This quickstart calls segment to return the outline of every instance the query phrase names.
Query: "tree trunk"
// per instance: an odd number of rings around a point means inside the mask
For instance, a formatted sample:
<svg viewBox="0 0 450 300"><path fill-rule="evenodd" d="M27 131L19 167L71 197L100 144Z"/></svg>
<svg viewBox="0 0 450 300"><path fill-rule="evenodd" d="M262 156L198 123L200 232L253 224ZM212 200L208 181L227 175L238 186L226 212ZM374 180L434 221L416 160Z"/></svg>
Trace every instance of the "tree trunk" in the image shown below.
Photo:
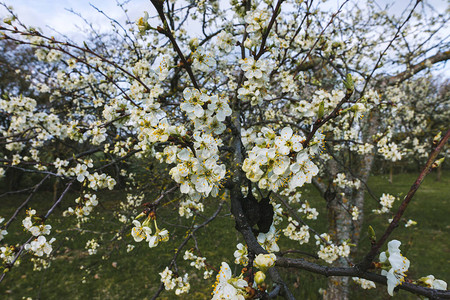
<svg viewBox="0 0 450 300"><path fill-rule="evenodd" d="M345 189L345 191L339 190L335 198L328 202L329 235L332 237L332 240L339 244L346 240L350 239L352 226L351 217L349 218L349 212L350 203L349 199L351 199L352 193L351 189ZM327 289L323 296L323 300L347 300L349 296L348 281L348 277L329 277ZM339 172L336 161L332 160L329 162L330 172L333 177ZM333 266L340 267L348 267L348 263L346 259L340 258L333 263ZM343 197L340 192L345 192Z"/></svg>
<svg viewBox="0 0 450 300"><path fill-rule="evenodd" d="M361 160L360 167L358 174L359 178L362 182L360 188L356 192L354 199L354 205L359 209L359 215L358 219L353 222L354 226L352 232L352 242L357 246L351 249L354 255L358 247L359 241L361 237L362 227L364 219L364 199L366 188L363 182L367 183L373 166L376 151L374 147L371 152L364 155ZM365 133L365 137L364 141L367 142L371 140L372 136L376 134L379 124L379 120L377 114L371 113L369 121L369 125Z"/></svg>
<svg viewBox="0 0 450 300"><path fill-rule="evenodd" d="M375 148L371 152L366 154L361 157L359 164L358 178L362 181L361 186L358 190L354 191L350 188L338 191L336 198L328 204L329 234L333 237L335 242L341 243L346 240L350 240L357 246L352 248L352 254L355 254L361 235L364 216L364 198L366 189L363 182L367 183L369 177L373 166L375 154ZM349 278L345 277L330 277L328 280L327 290L323 296L324 300L344 300L349 299ZM369 142L378 128L378 115L371 113L364 140L365 142ZM334 177L339 172L337 162L332 159L329 163L330 176ZM347 259L340 258L334 264L334 266L343 267L349 267L348 261L351 261L351 256ZM349 212L352 206L356 206L359 211L359 216L357 220L352 220L352 216ZM345 196L341 196L339 192L344 192ZM355 178L347 178L350 180Z"/></svg>
<svg viewBox="0 0 450 300"><path fill-rule="evenodd" d="M342 277L336 277L332 276L328 278L328 286L326 291L324 292L323 297L324 300L345 300L349 299L349 279L350 278L341 276Z"/></svg>

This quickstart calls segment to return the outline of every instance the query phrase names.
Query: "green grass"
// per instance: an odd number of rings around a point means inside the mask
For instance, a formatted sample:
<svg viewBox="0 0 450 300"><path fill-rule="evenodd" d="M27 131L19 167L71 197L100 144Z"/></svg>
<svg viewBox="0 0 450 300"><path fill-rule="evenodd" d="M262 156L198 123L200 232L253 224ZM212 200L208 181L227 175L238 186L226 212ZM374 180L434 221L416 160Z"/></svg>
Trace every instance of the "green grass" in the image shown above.
<svg viewBox="0 0 450 300"><path fill-rule="evenodd" d="M63 206L48 220L52 227L52 233L57 239L54 245L56 254L50 268L42 271L32 271L33 265L29 260L30 256L25 256L19 266L13 268L0 286L0 299L21 299L25 297L45 299L150 299L159 286L159 274L169 263L177 246L186 233L186 229L182 227L174 227L167 224L187 225L192 221L178 218L170 205L159 216L158 224L170 228L171 240L151 250L146 243L135 243L130 235L125 236L121 241L109 242L120 227L112 213L118 202L125 199L125 192L102 192L99 197L104 207L97 207L94 217L89 223L84 224L82 228L91 232L76 231L74 217L63 218L58 216L66 207L73 204L74 195L64 201ZM409 274L412 279L431 274L448 282L450 278L450 254L448 246L450 239L448 218L450 194L450 172L444 172L440 183L434 180L434 174L429 175L414 198L405 215L405 220L412 219L418 222L418 226L405 228L403 222L394 232L390 239L398 239L402 241L401 251L412 261ZM198 232L198 245L210 265L218 268L221 261L232 262L236 244L243 241L234 228L234 222L229 213L229 207L225 207L219 218ZM326 278L300 270L282 270L282 276L291 286L298 299L320 299L319 288L326 288ZM415 178L416 174L395 175L393 184L388 183L387 177L379 176L371 178L369 184L378 197L384 192L396 195L405 195ZM180 270L186 270L190 275L191 293L181 299L209 299L214 278L207 280L202 280L203 272L189 267L180 256L179 265ZM319 220L309 223L320 232L326 231L324 202L313 188L309 186L303 193L303 198L309 200L312 206L319 208ZM352 284L352 299L387 299L386 287L380 285L376 291L365 291ZM25 195L1 199L0 216L9 217ZM47 211L52 202L51 193L42 192L29 204L40 213ZM8 229L10 233L3 242L14 244L23 242L27 235L20 229L20 224L16 222ZM387 216L375 216L366 220L365 229L369 223L374 227L379 236L387 225ZM314 252L313 240L309 245L299 248L297 244L281 236L279 242L281 249L296 248L308 252ZM94 237L98 238L101 247L97 254L90 256L84 248L87 241ZM363 232L360 255L370 246L367 237ZM377 204L367 196L365 212L369 213ZM395 298L400 299L417 299L417 297L401 291ZM216 207L210 202L205 205L206 209L205 216L210 215ZM173 292L163 292L160 299L175 299ZM126 252L126 244L133 244L137 247L130 253ZM180 255L195 245L192 239ZM108 232L101 236L95 232ZM19 220L24 217L21 213Z"/></svg>

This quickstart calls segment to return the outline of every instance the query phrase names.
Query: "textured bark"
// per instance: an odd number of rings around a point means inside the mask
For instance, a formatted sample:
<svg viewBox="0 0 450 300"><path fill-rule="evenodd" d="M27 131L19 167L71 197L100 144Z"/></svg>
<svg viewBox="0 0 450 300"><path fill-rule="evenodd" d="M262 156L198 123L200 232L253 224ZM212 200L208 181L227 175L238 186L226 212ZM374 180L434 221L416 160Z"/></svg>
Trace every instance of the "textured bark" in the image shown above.
<svg viewBox="0 0 450 300"><path fill-rule="evenodd" d="M362 183L361 186L356 192L349 188L342 190L337 190L336 198L328 203L329 234L332 236L334 241L341 243L346 240L351 240L354 244L358 245L361 235L364 216L364 205L365 187ZM323 297L326 300L349 299L349 277L335 277L331 276L328 280L327 290ZM362 182L367 182L373 165L375 154L375 150L362 156L359 162L359 171L356 175ZM376 134L379 124L378 116L374 113L370 113L368 125L363 132L364 136L364 141L367 142L371 140L372 136ZM335 160L330 160L328 167L331 178L340 172L338 164ZM336 267L349 267L349 260L340 258L332 265ZM352 216L349 212L352 206L356 206L359 211L359 216L358 220L352 220ZM358 248L353 246L352 253ZM316 183L317 188L321 188ZM346 195L342 197L341 193ZM350 180L355 178L349 178Z"/></svg>
<svg viewBox="0 0 450 300"><path fill-rule="evenodd" d="M358 246L359 241L361 236L362 228L364 217L364 204L365 188L362 183L361 186L356 192L353 203L358 208L359 212L359 219L353 222L352 239L353 243ZM363 182L367 182L369 178L374 161L375 156L375 152L373 149L371 153L366 154L362 157L360 170L358 174L359 179ZM369 117L368 125L364 133L364 142L368 142L377 131L379 124L379 119L377 114L372 112ZM354 247L353 250L357 250L357 247Z"/></svg>
<svg viewBox="0 0 450 300"><path fill-rule="evenodd" d="M349 218L348 208L349 202L349 196L353 195L349 189L345 191L337 191L340 192L344 192L345 197L338 193L337 193L335 198L328 202L328 211L329 233L333 240L339 243L349 239L351 234L351 217ZM328 278L327 289L323 296L323 300L347 300L349 296L349 291L348 287L349 279L348 277L338 277L332 276ZM333 178L339 171L336 160L329 160L329 170ZM348 267L348 263L346 259L341 258L333 263L333 266L338 267Z"/></svg>

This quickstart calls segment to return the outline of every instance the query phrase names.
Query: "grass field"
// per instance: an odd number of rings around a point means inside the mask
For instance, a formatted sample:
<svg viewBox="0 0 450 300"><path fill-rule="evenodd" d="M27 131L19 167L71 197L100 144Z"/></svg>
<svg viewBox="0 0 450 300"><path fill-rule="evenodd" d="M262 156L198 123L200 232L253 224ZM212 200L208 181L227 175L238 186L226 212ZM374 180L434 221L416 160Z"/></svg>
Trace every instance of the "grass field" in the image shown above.
<svg viewBox="0 0 450 300"><path fill-rule="evenodd" d="M50 218L49 223L53 226L52 235L57 238L54 247L57 255L50 268L42 271L32 271L33 265L26 256L20 266L12 269L0 287L0 299L20 299L28 297L35 299L150 299L159 285L159 274L171 260L174 249L186 232L181 226L171 230L170 241L150 250L146 243L135 243L130 235L115 243L109 242L119 227L111 212L120 200L124 199L125 193L114 191L99 195L103 207L98 206L94 218L83 226L84 232L76 231L74 218L59 217L60 211ZM390 238L402 240L401 252L412 261L409 274L412 279L431 274L440 279L450 282L450 225L448 220L450 196L450 172L444 172L440 182L435 181L434 173L429 175L417 193L405 215L405 219L412 219L418 222L418 226L406 228L401 224ZM207 262L219 268L221 261L234 262L233 253L238 242L243 242L234 229L234 222L228 211L230 207L225 207L220 217L198 233L198 242L203 256L207 256ZM297 299L321 299L318 290L326 287L326 278L299 270L284 270L283 277L290 283ZM415 178L416 174L400 174L395 176L393 185L388 183L387 177L380 176L372 177L368 183L379 197L383 192L395 195L405 195ZM190 273L191 293L181 299L209 299L214 278L202 280L203 272L189 267L181 258L179 268ZM352 283L352 299L389 299L385 286L379 286L377 290L365 291ZM1 199L0 216L8 218L25 195ZM48 209L52 202L52 193L41 192L30 205L39 211ZM319 213L324 217L323 201L311 186L303 191L303 198L309 200L312 205L320 209ZM13 224L5 241L12 244L22 242L26 237L19 228L21 224ZM380 236L386 226L386 217L377 216L366 219L366 225L371 224ZM94 237L98 238L101 247L96 255L89 255L84 248L87 241ZM282 249L299 248L296 244L282 236L278 242ZM417 297L401 291L394 299L417 299ZM367 213L377 206L375 201L367 197L366 206ZM326 231L326 223L317 221L312 226L322 232ZM360 247L362 252L370 246L364 233ZM160 216L166 223L181 224L179 220L165 216ZM163 292L160 299L177 299L172 292ZM66 200L60 210L64 210L66 206L73 205L73 197ZM126 252L127 244L133 244L137 247L130 253ZM314 252L313 246L302 246L301 251ZM206 204L205 216L212 213L212 205ZM193 246L192 240L186 249ZM100 232L109 232L101 236Z"/></svg>

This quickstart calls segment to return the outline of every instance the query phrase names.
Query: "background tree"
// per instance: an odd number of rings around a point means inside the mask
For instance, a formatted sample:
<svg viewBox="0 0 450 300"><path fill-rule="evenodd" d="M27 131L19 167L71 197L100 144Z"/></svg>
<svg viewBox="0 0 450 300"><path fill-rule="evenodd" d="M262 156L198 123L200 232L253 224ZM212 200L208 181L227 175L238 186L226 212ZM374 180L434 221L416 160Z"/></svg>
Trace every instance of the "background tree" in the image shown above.
<svg viewBox="0 0 450 300"><path fill-rule="evenodd" d="M45 36L35 29L24 26L13 14L1 28L5 40L33 46L37 58L58 68L49 74L50 103L41 103L23 95L2 101L0 107L8 117L9 126L3 126L2 136L11 146L5 150L4 168L39 174L30 194L4 226L5 231L45 181L54 176L66 184L61 194L45 213L28 210L21 223L32 236L18 247L6 245L1 249L4 268L9 270L25 252L41 257L51 254L53 240L45 237L52 233L46 221L69 192L79 194L74 206L63 213L76 216L79 228L86 222L98 203L96 190L114 187L121 177L127 182L133 192L115 215L124 225L115 239L125 238L132 223L131 234L137 243L146 240L153 249L170 239L173 228L162 228L165 213L173 201L187 229L169 265L161 274L161 283L155 298L165 289L182 295L190 290L187 272L179 269L180 251L228 205L246 245L240 244L235 254L237 263L244 265L241 276L232 276L228 263L222 263L213 297L267 298L280 294L289 299L294 297L277 269L291 267L331 276L324 298L347 299L349 277L359 277L358 282L370 286L364 279L386 284L391 295L395 286L428 297L448 297L441 281L428 279L403 282L410 261L401 259L398 241L390 241L388 253L381 254L378 262L373 262L399 221L412 197L450 136L448 129L435 139L429 159L383 235L377 240L373 234L369 235L372 246L368 253L358 253L358 244L361 239L365 192L372 194L367 183L377 154L389 161L399 161L405 153L395 139L404 129L391 116L407 112L409 107L401 92L412 76L449 58L448 43L441 33L448 19L420 1L412 2L399 17L369 1L363 8L356 2L346 1L334 11L312 1L232 2L230 9L222 9L217 1L179 4L154 0L152 10L127 28L113 21L113 37L93 33L94 39L81 45ZM317 262L284 256L277 242L281 234L301 245L316 240L318 258L333 266L325 266ZM206 278L213 274L214 266L207 265L195 241L195 254L188 250L183 257L203 272ZM313 220L319 216L313 205L327 206L329 226L328 234L314 229ZM300 196L304 185L313 182L326 201L311 204ZM146 182L145 166L159 160L163 167L149 172L162 172L161 181ZM392 206L392 195L382 195L377 213L389 213ZM54 158L43 154L56 144L64 150ZM158 184L162 185L159 198L144 203ZM217 209L209 216L203 216L205 202ZM272 290L265 283L266 272L276 286ZM439 109L447 107L449 101L445 97ZM383 269L380 276L368 268ZM198 33L187 29L198 26Z"/></svg>

